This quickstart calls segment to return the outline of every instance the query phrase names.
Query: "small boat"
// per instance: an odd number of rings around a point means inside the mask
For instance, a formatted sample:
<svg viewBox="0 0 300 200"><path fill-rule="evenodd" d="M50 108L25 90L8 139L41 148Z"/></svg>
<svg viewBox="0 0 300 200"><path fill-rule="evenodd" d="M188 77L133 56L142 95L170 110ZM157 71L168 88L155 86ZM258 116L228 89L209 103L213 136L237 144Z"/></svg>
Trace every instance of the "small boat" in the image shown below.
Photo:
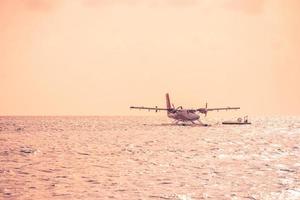
<svg viewBox="0 0 300 200"><path fill-rule="evenodd" d="M240 118L239 118L235 121L223 121L222 124L227 125L248 125L252 123L248 121L248 116L245 116L244 119Z"/></svg>

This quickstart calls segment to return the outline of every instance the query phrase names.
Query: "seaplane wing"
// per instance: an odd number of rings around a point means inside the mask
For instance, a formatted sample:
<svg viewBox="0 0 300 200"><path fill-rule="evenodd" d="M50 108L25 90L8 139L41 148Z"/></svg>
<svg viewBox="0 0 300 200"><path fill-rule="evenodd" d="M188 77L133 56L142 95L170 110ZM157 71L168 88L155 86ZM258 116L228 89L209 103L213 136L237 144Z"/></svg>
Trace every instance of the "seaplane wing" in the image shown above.
<svg viewBox="0 0 300 200"><path fill-rule="evenodd" d="M153 110L157 112L158 111L170 111L174 109L163 108L160 108L156 106L157 107L151 107L137 106L131 106L130 109L133 109L146 110L150 111Z"/></svg>
<svg viewBox="0 0 300 200"><path fill-rule="evenodd" d="M201 113L207 113L209 111L216 111L227 110L225 111L230 110L236 110L241 108L239 107L223 107L219 108L199 108L194 110L197 111Z"/></svg>
<svg viewBox="0 0 300 200"><path fill-rule="evenodd" d="M207 111L214 111L227 110L236 110L241 108L239 107L226 107L222 108L208 108Z"/></svg>

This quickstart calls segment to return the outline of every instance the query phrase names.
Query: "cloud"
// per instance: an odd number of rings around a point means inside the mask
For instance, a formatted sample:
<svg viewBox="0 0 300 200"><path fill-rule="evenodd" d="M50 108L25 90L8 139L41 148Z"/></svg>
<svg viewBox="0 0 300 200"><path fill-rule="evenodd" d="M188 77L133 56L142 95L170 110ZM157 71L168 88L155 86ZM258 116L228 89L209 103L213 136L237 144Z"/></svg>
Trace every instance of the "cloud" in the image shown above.
<svg viewBox="0 0 300 200"><path fill-rule="evenodd" d="M58 6L64 1L62 0L30 0L23 0L21 1L28 9L36 11L50 11L57 7Z"/></svg>
<svg viewBox="0 0 300 200"><path fill-rule="evenodd" d="M169 5L182 6L193 5L200 1L198 0L82 0L83 4L88 6L95 7L93 6L106 5L121 4L134 5L141 4L153 6L165 5Z"/></svg>
<svg viewBox="0 0 300 200"><path fill-rule="evenodd" d="M243 12L247 14L252 15L260 14L263 10L265 2L265 0L231 0L229 1L228 1L224 4L225 8L231 9L234 10Z"/></svg>

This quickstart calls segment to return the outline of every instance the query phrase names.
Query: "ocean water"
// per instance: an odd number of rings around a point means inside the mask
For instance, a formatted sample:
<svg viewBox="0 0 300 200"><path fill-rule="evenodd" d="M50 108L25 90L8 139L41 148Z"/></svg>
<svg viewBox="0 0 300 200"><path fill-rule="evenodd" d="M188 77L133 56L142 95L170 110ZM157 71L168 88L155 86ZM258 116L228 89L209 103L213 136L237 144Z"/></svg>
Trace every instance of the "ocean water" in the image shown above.
<svg viewBox="0 0 300 200"><path fill-rule="evenodd" d="M265 199L300 200L300 117L253 118L252 125L242 126L231 126L218 124L214 121L210 121L213 125L209 127L189 126L179 126L169 125L170 121L164 116L149 117L0 117L0 199L123 199L178 199L182 200L201 199Z"/></svg>

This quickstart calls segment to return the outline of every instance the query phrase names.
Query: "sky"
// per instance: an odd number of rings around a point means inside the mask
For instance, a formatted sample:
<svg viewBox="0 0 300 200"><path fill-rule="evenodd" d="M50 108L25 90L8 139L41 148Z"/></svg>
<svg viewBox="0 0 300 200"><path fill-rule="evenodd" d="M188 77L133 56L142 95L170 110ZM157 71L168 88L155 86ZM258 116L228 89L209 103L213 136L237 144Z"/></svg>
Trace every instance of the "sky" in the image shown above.
<svg viewBox="0 0 300 200"><path fill-rule="evenodd" d="M157 106L165 107L165 93L169 92L173 103L178 106L193 108L202 107L208 102L209 107L230 106L240 106L242 113L253 115L300 115L300 1L296 0L0 0L0 115L134 115L141 112L130 111L129 105Z"/></svg>

